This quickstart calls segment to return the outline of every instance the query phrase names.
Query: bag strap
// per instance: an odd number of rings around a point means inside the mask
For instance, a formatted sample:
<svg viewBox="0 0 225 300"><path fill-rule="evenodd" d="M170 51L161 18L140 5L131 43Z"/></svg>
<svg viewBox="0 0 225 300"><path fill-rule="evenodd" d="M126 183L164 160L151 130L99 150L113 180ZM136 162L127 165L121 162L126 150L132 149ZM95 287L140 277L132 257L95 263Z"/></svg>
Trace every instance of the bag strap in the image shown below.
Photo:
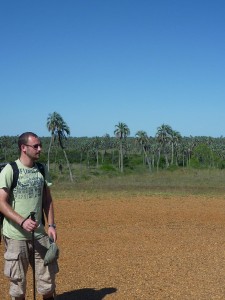
<svg viewBox="0 0 225 300"><path fill-rule="evenodd" d="M17 163L14 161L15 162L10 162L10 164L13 170L13 180L11 188L12 191L17 185L18 180L19 176L19 171Z"/></svg>
<svg viewBox="0 0 225 300"><path fill-rule="evenodd" d="M42 175L44 178L45 180L45 169L43 164L39 162L36 162L36 165L39 171Z"/></svg>

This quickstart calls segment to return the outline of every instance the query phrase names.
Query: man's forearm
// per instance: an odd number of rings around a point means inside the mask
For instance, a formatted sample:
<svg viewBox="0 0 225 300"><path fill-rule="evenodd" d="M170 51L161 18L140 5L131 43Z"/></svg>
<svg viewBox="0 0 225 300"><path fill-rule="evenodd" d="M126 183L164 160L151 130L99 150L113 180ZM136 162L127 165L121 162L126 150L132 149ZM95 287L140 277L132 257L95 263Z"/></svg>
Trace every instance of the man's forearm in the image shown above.
<svg viewBox="0 0 225 300"><path fill-rule="evenodd" d="M55 223L54 218L54 211L53 202L51 201L49 205L47 220L49 225L51 225Z"/></svg>

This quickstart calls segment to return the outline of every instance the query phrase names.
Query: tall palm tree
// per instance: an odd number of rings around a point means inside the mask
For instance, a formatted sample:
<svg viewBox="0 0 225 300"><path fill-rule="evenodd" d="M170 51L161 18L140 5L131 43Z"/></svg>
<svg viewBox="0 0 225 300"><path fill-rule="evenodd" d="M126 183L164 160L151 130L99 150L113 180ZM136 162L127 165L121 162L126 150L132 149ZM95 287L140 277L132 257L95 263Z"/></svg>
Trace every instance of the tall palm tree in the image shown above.
<svg viewBox="0 0 225 300"><path fill-rule="evenodd" d="M48 130L51 134L51 138L49 147L48 152L48 171L49 169L49 163L50 151L52 143L57 139L62 150L64 154L67 164L69 171L71 181L73 181L73 178L70 166L66 153L65 148L63 144L63 139L66 139L70 134L70 130L68 126L59 113L55 112L54 111L51 115L50 113L47 119L47 126Z"/></svg>
<svg viewBox="0 0 225 300"><path fill-rule="evenodd" d="M96 166L98 169L99 165L99 151L101 143L101 140L97 135L93 140L91 144L92 150L94 151L96 158Z"/></svg>
<svg viewBox="0 0 225 300"><path fill-rule="evenodd" d="M104 157L107 152L107 150L111 150L112 147L111 146L112 142L111 144L111 139L109 134L105 134L101 139L101 146L100 144L101 148L102 160L102 165L104 162Z"/></svg>
<svg viewBox="0 0 225 300"><path fill-rule="evenodd" d="M212 137L208 137L207 140L207 144L210 150L211 154L211 164L213 168L215 166L214 157L213 141Z"/></svg>
<svg viewBox="0 0 225 300"><path fill-rule="evenodd" d="M176 151L175 154L177 154L177 150L176 152L179 142L180 144L181 138L182 138L180 133L177 131L172 130L170 134L171 151L171 165L175 164L174 163L174 151ZM176 164L178 164L177 161L177 155L176 158Z"/></svg>
<svg viewBox="0 0 225 300"><path fill-rule="evenodd" d="M144 156L143 159L143 164L146 160L147 161L149 168L150 172L151 170L151 164L149 160L148 156L146 152L146 149L149 143L149 139L147 133L145 131L141 130L139 131L135 134L137 142L141 145L142 149L142 152Z"/></svg>
<svg viewBox="0 0 225 300"><path fill-rule="evenodd" d="M158 157L157 170L158 168L160 159L161 147L163 150L165 159L167 168L169 166L167 150L166 147L170 141L172 129L169 125L162 124L161 126L157 128L156 139L159 144L159 153Z"/></svg>
<svg viewBox="0 0 225 300"><path fill-rule="evenodd" d="M120 150L119 153L119 167L121 172L123 172L123 140L125 140L127 136L131 135L130 134L130 130L126 124L121 122L119 122L118 125L115 125L116 129L114 131L115 136L119 139Z"/></svg>

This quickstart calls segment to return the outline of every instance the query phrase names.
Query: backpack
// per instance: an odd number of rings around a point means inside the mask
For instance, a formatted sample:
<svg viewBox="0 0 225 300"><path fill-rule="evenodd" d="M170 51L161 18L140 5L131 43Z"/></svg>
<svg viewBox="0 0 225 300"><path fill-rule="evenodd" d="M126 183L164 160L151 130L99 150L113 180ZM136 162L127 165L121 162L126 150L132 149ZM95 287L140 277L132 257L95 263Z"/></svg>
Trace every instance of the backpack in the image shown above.
<svg viewBox="0 0 225 300"><path fill-rule="evenodd" d="M13 180L11 188L11 192L17 185L17 184L19 176L19 171L17 163L14 160L13 162L7 163L0 163L0 172L2 171L4 167L8 164L10 164L13 170ZM45 169L43 164L38 162L35 163L39 171L45 179ZM0 244L1 242L1 228L3 223L4 217L3 213L0 212ZM45 225L44 212L42 208L42 224ZM45 185L44 186L45 188Z"/></svg>

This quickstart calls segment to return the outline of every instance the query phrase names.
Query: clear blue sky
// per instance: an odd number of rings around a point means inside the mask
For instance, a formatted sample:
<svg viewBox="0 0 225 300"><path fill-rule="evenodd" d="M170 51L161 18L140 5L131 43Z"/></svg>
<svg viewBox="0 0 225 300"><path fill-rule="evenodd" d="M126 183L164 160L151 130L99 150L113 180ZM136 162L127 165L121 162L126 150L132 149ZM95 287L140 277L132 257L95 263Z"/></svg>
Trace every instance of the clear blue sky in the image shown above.
<svg viewBox="0 0 225 300"><path fill-rule="evenodd" d="M0 96L1 102L0 135L18 135L25 131L33 131L42 136L49 136L46 125L48 113L59 112L70 128L72 136L102 136L107 133L113 136L116 124L123 121L129 128L133 137L138 130L145 130L149 136L154 136L159 126L166 123L183 136L209 136L216 137L225 136L225 0L67 0L0 0Z"/></svg>

